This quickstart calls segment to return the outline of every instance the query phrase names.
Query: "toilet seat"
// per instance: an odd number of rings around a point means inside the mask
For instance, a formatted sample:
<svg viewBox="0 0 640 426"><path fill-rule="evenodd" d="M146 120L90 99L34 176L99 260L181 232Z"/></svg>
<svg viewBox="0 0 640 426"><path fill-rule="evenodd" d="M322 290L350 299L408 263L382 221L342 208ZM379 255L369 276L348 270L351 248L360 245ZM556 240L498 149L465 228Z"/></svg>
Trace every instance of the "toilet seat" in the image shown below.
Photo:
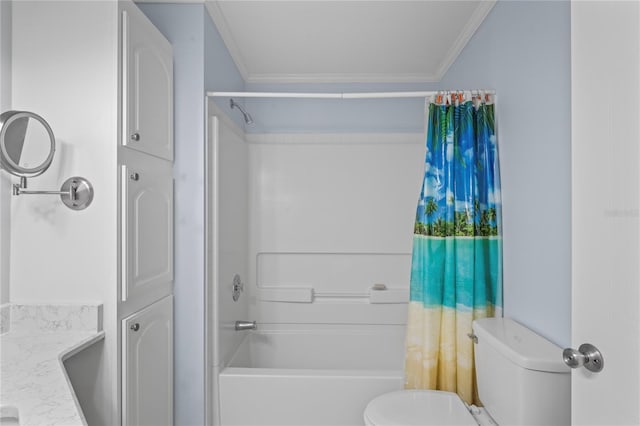
<svg viewBox="0 0 640 426"><path fill-rule="evenodd" d="M461 399L454 393L442 391L424 390L402 390L381 395L370 401L364 412L364 419L366 426L420 426L436 425L477 426L478 424Z"/></svg>

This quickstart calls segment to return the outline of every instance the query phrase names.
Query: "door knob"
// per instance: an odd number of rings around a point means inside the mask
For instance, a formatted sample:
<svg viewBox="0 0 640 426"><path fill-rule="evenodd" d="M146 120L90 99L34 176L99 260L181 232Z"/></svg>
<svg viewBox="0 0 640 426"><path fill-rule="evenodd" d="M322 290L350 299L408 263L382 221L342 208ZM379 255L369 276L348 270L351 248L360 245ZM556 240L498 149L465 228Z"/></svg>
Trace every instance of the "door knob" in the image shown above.
<svg viewBox="0 0 640 426"><path fill-rule="evenodd" d="M137 332L140 328L140 324L139 323L135 323L130 326L130 329Z"/></svg>
<svg viewBox="0 0 640 426"><path fill-rule="evenodd" d="M134 133L130 136L131 140L135 141L139 141L140 139L140 134L138 133Z"/></svg>
<svg viewBox="0 0 640 426"><path fill-rule="evenodd" d="M601 352L593 345L586 343L581 345L578 350L567 348L563 350L563 359L566 365L574 369L583 366L590 371L596 373L601 371L604 366L604 361Z"/></svg>

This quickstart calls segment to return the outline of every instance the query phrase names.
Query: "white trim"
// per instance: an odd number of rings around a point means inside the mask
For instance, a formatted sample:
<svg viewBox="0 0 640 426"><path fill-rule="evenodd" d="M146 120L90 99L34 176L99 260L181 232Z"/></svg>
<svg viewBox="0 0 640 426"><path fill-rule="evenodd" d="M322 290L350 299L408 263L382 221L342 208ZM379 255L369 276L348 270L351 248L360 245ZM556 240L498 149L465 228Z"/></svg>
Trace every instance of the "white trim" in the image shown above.
<svg viewBox="0 0 640 426"><path fill-rule="evenodd" d="M442 76L440 74L418 73L344 73L337 74L331 73L278 74L271 74L249 73L245 80L250 84L273 84L296 83L432 83L439 82ZM445 65L448 68L450 64Z"/></svg>
<svg viewBox="0 0 640 426"><path fill-rule="evenodd" d="M214 255L218 253L217 236L217 217L215 213L217 209L217 169L210 164L210 154L214 163L217 157L217 140L219 132L219 116L213 115L209 109L214 104L205 97L205 122L204 161L204 212L205 216L204 227L205 236L204 241L204 314L205 319L204 330L204 340L205 354L204 361L205 375L204 380L205 414L205 425L219 425L219 415L218 411L219 405L213 400L218 396L211 390L215 380L212 376L214 350L213 352L214 340L211 332L217 328L216 318L213 314L215 310L213 305L217 302L213 299L215 294L214 283L217 272L216 259ZM213 231L213 240L209 243L209 235ZM209 186L212 173L213 177L212 188ZM209 267L209 259L213 259L211 267ZM210 196L212 205L209 205Z"/></svg>
<svg viewBox="0 0 640 426"><path fill-rule="evenodd" d="M246 83L251 79L245 61L235 40L233 37L228 24L218 4L218 1L204 1L207 10L225 45L242 78Z"/></svg>
<svg viewBox="0 0 640 426"><path fill-rule="evenodd" d="M290 133L279 134L267 133L255 134L247 133L245 136L245 142L249 144L338 144L342 145L353 144L391 144L395 145L406 144L424 144L424 133L390 133L386 134L382 133L326 133L328 134Z"/></svg>
<svg viewBox="0 0 640 426"><path fill-rule="evenodd" d="M439 82L442 79L450 67L456 60L464 48L473 36L486 17L495 5L497 0L481 0L473 14L463 29L445 57L445 59L434 76Z"/></svg>
<svg viewBox="0 0 640 426"><path fill-rule="evenodd" d="M0 304L7 303L11 300L10 293L10 274L11 216L12 194L11 181L8 174L0 172ZM0 111L4 112L11 109L12 84L12 68L11 64L12 54L12 1L0 1Z"/></svg>

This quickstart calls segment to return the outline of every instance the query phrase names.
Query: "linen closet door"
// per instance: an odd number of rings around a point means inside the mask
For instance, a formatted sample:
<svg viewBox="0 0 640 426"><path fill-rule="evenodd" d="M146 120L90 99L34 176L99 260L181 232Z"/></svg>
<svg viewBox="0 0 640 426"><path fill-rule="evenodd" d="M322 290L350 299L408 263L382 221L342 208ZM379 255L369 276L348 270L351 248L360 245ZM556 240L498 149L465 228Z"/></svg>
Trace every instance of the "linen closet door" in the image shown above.
<svg viewBox="0 0 640 426"><path fill-rule="evenodd" d="M173 356L173 334L172 313L173 305L172 296L169 296L130 316L123 321L122 336L128 351L124 352L123 362L124 381L123 386L123 410L124 424L130 426L160 426L173 424L173 411L172 400L173 376L172 372Z"/></svg>
<svg viewBox="0 0 640 426"><path fill-rule="evenodd" d="M173 142L173 63L171 46L161 33L134 4L126 2L121 13L122 43L122 132L118 155L120 190L120 300L118 314L121 324L122 360L122 426L168 426L173 424L173 231L174 227Z"/></svg>
<svg viewBox="0 0 640 426"><path fill-rule="evenodd" d="M172 292L173 274L173 188L172 163L151 156L129 151L125 153L126 163L121 166L122 198L122 209L123 269L124 273L123 277L122 300L134 309L139 309Z"/></svg>
<svg viewBox="0 0 640 426"><path fill-rule="evenodd" d="M137 11L124 10L122 17L123 39L123 86L126 96L123 100L123 114L124 120L122 142L124 146L168 160L173 162L173 58L171 45L153 25L138 17Z"/></svg>

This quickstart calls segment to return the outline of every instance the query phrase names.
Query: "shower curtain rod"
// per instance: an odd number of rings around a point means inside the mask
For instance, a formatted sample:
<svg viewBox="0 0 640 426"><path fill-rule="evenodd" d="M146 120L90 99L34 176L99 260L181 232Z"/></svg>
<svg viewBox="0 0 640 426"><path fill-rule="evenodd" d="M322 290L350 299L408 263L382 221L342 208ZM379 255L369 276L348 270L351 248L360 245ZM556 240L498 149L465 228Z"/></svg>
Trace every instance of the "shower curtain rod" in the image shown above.
<svg viewBox="0 0 640 426"><path fill-rule="evenodd" d="M493 95L496 92L493 90L454 90L450 91L425 91L403 92L371 92L341 93L308 93L286 92L207 92L207 96L212 97L260 98L308 98L331 99L371 99L394 98L403 98L428 97L447 92L455 93L464 92L479 92Z"/></svg>

